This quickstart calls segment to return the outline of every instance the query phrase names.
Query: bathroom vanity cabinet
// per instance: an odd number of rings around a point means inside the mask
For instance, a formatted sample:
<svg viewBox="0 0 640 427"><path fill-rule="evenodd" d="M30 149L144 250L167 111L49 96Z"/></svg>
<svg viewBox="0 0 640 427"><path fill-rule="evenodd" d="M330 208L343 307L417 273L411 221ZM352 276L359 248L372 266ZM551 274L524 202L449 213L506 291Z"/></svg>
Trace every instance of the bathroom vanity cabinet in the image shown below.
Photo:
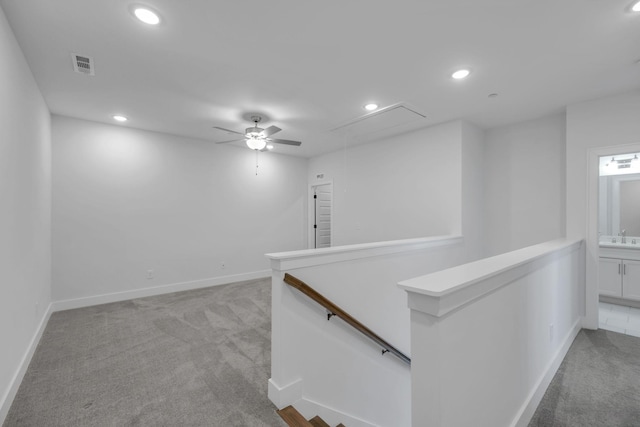
<svg viewBox="0 0 640 427"><path fill-rule="evenodd" d="M599 261L599 275L598 279L600 295L617 298L636 301L640 301L640 250L632 249L601 249Z"/></svg>

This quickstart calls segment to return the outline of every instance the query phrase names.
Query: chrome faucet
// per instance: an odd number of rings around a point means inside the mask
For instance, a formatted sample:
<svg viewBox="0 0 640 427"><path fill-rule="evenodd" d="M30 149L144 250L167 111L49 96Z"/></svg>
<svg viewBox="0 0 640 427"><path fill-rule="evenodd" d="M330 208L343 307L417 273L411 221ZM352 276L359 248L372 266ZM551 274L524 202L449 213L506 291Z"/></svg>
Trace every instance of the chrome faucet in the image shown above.
<svg viewBox="0 0 640 427"><path fill-rule="evenodd" d="M621 239L621 243L625 244L626 242L626 229L622 229L621 234L622 238Z"/></svg>

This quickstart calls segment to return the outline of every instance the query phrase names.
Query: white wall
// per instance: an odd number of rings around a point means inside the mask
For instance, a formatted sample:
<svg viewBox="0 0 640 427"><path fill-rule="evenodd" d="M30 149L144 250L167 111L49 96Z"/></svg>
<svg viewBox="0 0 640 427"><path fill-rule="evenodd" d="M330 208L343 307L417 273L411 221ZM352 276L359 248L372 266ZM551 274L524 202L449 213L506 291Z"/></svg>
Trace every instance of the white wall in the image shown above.
<svg viewBox="0 0 640 427"><path fill-rule="evenodd" d="M586 200L587 196L587 150L591 148L598 148L640 143L640 89L625 94L567 106L567 155L566 164L567 186L567 210L566 215L568 236L585 236L587 224Z"/></svg>
<svg viewBox="0 0 640 427"><path fill-rule="evenodd" d="M216 278L232 281L253 274L268 276L269 265L264 253L300 249L307 245L304 231L307 160L270 153L260 153L259 175L255 174L255 153L248 149L129 128L124 126L102 124L64 117L53 116L53 294L55 300L67 300L121 292L130 292L152 287L178 284L205 285L215 283ZM154 279L147 279L147 270L153 270Z"/></svg>
<svg viewBox="0 0 640 427"><path fill-rule="evenodd" d="M485 202L484 222L485 236L485 256L491 256L561 237L565 235L565 114L557 114L533 120L486 131L484 180Z"/></svg>
<svg viewBox="0 0 640 427"><path fill-rule="evenodd" d="M409 336L409 311L406 306L406 295L395 286L398 281L472 260L481 256L483 203L484 131L469 123L456 121L350 148L311 159L309 166L309 186L326 182L333 183L333 248L273 256L288 267L278 264L273 267L272 377L270 383L270 397L279 407L294 403L308 417L320 413L335 424L342 421L347 425L409 425L409 370L392 357L380 357L378 348L337 322L327 323L323 310L283 284L282 277L285 271L293 274L333 301L406 354L410 355ZM432 247L381 256L363 255L380 241L399 240L397 244L412 247L416 242L398 239L463 233L465 238L455 238L447 247ZM366 295L366 304L362 304L362 295Z"/></svg>
<svg viewBox="0 0 640 427"><path fill-rule="evenodd" d="M486 167L484 154L485 134L483 130L468 122L462 122L462 133L461 172L462 176L461 189L461 211L462 233L465 240L466 262L472 261L481 257L484 251L485 240L484 219L484 171Z"/></svg>
<svg viewBox="0 0 640 427"><path fill-rule="evenodd" d="M406 293L397 287L397 282L465 262L465 239L447 236L379 243L373 243L271 255L273 260L272 293L272 363L269 397L279 408L292 404L308 418L318 414L333 426L341 423L350 426L410 426L410 368L391 354L382 355L380 347L366 338L337 318L327 321L325 310L300 292L283 283L284 272L289 273L303 281L344 310L407 356L411 357L409 312Z"/></svg>
<svg viewBox="0 0 640 427"><path fill-rule="evenodd" d="M579 297L582 285L580 271L583 267L583 241L559 239L402 282L400 286L408 291L411 311L412 387L412 426L465 427L526 426L580 328L581 303Z"/></svg>
<svg viewBox="0 0 640 427"><path fill-rule="evenodd" d="M50 213L51 192L50 165L50 114L3 13L0 8L0 336L1 340L0 361L0 425L5 417L41 331L42 322L46 320L51 297L51 236Z"/></svg>
<svg viewBox="0 0 640 427"><path fill-rule="evenodd" d="M332 181L334 186L333 215L333 245L339 245L461 233L461 134L462 122L456 121L428 128L331 153L309 160L309 186L321 181ZM322 180L315 179L317 174L325 174Z"/></svg>
<svg viewBox="0 0 640 427"><path fill-rule="evenodd" d="M597 156L640 151L640 89L624 94L571 105L567 107L567 132L566 183L567 187L566 206L566 229L568 237L587 237L586 264L586 327L597 328L597 303L598 293L596 280L598 251L597 242L598 177Z"/></svg>

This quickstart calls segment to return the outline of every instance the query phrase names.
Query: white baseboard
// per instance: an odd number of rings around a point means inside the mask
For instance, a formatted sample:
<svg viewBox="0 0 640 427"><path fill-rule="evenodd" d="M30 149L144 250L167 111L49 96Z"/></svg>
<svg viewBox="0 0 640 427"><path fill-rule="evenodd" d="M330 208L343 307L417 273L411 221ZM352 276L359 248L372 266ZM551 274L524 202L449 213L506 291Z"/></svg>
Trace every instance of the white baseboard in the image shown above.
<svg viewBox="0 0 640 427"><path fill-rule="evenodd" d="M561 364L575 338L581 329L581 318L578 318L563 340L562 344L547 366L544 373L541 376L511 424L511 427L526 427L531 420L548 387Z"/></svg>
<svg viewBox="0 0 640 427"><path fill-rule="evenodd" d="M10 382L8 389L0 402L0 425L4 425L3 424L26 372L47 324L53 310L52 308L52 304L50 303L40 322L36 331L30 342L28 347L20 363L18 368Z"/></svg>
<svg viewBox="0 0 640 427"><path fill-rule="evenodd" d="M314 401L303 396L303 379L298 379L284 386L278 385L273 379L269 379L268 386L268 397L277 408L281 409L289 405L293 405L297 411L301 413L305 418L310 419L317 415L331 425L336 425L342 423L351 427L376 427L376 425Z"/></svg>
<svg viewBox="0 0 640 427"><path fill-rule="evenodd" d="M331 425L337 425L341 423L350 427L376 427L377 425L358 418L303 397L303 398L296 402L294 406L298 411L308 419L318 415L326 422Z"/></svg>
<svg viewBox="0 0 640 427"><path fill-rule="evenodd" d="M243 281L271 277L271 270L258 271L240 274L223 276L201 280L164 285L139 289L79 298L56 301L52 302L54 312L103 304L175 292L197 289Z"/></svg>

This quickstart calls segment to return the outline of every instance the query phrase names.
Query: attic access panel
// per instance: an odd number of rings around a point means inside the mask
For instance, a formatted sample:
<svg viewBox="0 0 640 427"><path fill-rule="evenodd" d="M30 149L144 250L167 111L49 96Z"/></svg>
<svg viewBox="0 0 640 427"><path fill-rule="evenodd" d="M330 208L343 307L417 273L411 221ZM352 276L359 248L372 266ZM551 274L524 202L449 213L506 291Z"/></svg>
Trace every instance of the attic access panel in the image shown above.
<svg viewBox="0 0 640 427"><path fill-rule="evenodd" d="M371 139L389 135L394 133L394 131L401 132L405 125L427 118L425 114L419 113L416 109L405 104L395 104L342 124L330 131L334 132L338 132L347 134L360 140Z"/></svg>

